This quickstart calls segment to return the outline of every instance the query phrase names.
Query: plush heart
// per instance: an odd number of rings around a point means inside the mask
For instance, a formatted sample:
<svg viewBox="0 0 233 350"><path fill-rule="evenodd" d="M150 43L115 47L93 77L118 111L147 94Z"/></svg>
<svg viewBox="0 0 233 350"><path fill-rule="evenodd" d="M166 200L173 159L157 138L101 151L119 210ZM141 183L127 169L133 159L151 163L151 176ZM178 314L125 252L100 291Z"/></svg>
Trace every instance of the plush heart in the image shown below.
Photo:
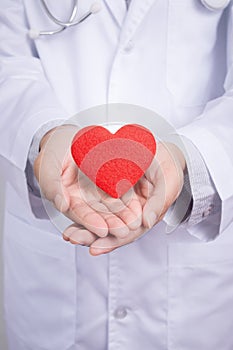
<svg viewBox="0 0 233 350"><path fill-rule="evenodd" d="M101 126L91 126L81 129L75 136L72 142L71 151L73 158L80 170L84 173L100 188L114 198L119 198L131 188L135 185L137 181L141 178L151 163L155 155L156 149L156 142L154 136L149 130L142 126L134 124L130 124L122 127L114 134L113 134L105 128Z"/></svg>

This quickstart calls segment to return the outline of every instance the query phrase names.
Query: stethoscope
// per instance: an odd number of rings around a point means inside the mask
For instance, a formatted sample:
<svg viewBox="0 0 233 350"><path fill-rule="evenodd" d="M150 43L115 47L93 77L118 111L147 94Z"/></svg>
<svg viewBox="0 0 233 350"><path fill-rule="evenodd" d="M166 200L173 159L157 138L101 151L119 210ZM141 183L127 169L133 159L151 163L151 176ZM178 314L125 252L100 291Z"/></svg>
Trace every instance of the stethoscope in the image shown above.
<svg viewBox="0 0 233 350"><path fill-rule="evenodd" d="M42 6L45 13L50 19L54 23L60 27L54 30L42 31L31 29L29 31L29 35L31 39L36 39L43 36L51 36L60 33L68 28L79 24L86 20L90 16L98 12L101 10L101 4L98 2L94 2L91 6L88 12L81 16L82 17L77 18L78 8L78 0L73 0L73 8L69 17L68 21L61 21L53 15L49 9L45 0L40 0ZM221 10L227 7L231 0L200 0L203 5L208 9L212 11L216 11Z"/></svg>
<svg viewBox="0 0 233 350"><path fill-rule="evenodd" d="M32 39L36 39L42 36L51 36L60 33L66 29L68 28L79 24L86 20L88 17L99 12L101 9L101 4L98 2L93 2L88 12L87 12L83 15L81 17L77 18L78 8L78 4L79 0L73 0L73 8L71 12L70 16L67 21L61 21L53 15L49 9L45 0L40 0L42 6L45 13L51 21L59 26L59 28L54 30L43 31L39 31L34 29L30 29L28 33L30 38Z"/></svg>
<svg viewBox="0 0 233 350"><path fill-rule="evenodd" d="M215 11L221 10L227 7L231 0L201 0L202 4L207 8L210 10Z"/></svg>

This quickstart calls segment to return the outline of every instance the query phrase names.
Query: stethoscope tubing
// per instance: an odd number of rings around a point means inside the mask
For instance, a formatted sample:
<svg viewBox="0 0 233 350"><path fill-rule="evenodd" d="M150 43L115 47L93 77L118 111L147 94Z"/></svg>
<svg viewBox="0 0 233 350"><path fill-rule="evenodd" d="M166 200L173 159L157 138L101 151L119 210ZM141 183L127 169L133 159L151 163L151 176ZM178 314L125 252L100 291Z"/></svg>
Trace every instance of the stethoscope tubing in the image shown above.
<svg viewBox="0 0 233 350"><path fill-rule="evenodd" d="M89 11L82 16L76 20L77 15L78 11L78 1L80 0L73 0L73 7L70 15L67 21L62 21L60 20L52 14L45 0L40 0L42 6L46 14L50 20L59 26L61 27L56 29L51 30L39 31L35 31L31 29L29 32L29 36L33 39L35 39L41 36L51 36L55 34L57 34L63 31L68 28L79 24L86 20L87 18L93 14L98 12L101 8L99 3L93 3Z"/></svg>
<svg viewBox="0 0 233 350"><path fill-rule="evenodd" d="M52 21L58 25L59 25L63 27L67 27L71 25L74 21L76 17L78 9L78 0L77 0L72 1L74 2L72 11L68 21L66 22L61 21L53 15L49 9L45 0L40 0L45 12L46 12L47 15L51 20Z"/></svg>

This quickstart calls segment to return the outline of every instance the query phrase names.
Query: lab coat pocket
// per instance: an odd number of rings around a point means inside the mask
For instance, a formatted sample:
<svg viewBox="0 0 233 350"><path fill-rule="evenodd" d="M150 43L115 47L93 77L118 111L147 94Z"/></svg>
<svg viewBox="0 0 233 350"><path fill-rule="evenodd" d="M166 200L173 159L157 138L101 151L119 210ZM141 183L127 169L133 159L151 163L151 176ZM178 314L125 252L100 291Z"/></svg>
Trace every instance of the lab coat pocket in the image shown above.
<svg viewBox="0 0 233 350"><path fill-rule="evenodd" d="M225 75L224 54L225 56L224 45L225 37L223 28L226 23L226 17L224 20L224 11L219 11L215 12L207 9L202 5L200 0L168 0L168 22L167 45L167 87L174 99L174 103L179 106L189 107L194 106L203 106L210 100L223 94L223 86Z"/></svg>
<svg viewBox="0 0 233 350"><path fill-rule="evenodd" d="M7 213L5 221L6 228L6 232L4 244L5 270L5 308L7 324L11 333L11 331L25 344L25 348L29 348L35 350L42 350L69 349L75 341L76 303L76 289L75 252L73 247L65 242L58 236L31 226L14 215Z"/></svg>
<svg viewBox="0 0 233 350"><path fill-rule="evenodd" d="M232 335L233 323L233 244L207 244L170 244L169 249L168 299L168 349L172 350L233 350L233 335Z"/></svg>

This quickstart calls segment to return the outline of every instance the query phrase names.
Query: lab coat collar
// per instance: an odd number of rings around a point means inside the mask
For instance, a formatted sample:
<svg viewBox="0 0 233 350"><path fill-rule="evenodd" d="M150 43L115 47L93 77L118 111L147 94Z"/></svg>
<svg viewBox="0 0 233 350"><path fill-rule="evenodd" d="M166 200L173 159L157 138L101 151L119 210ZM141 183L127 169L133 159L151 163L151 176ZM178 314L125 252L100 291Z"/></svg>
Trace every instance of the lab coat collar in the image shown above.
<svg viewBox="0 0 233 350"><path fill-rule="evenodd" d="M119 27L122 28L123 23L127 12L126 4L125 0L104 0L105 3L111 14Z"/></svg>
<svg viewBox="0 0 233 350"><path fill-rule="evenodd" d="M131 0L131 3L128 10L128 13L123 24L122 33L121 31L120 45L124 45L132 38L140 24L141 24L151 7L157 0ZM116 2L118 1L114 0L112 0Z"/></svg>

